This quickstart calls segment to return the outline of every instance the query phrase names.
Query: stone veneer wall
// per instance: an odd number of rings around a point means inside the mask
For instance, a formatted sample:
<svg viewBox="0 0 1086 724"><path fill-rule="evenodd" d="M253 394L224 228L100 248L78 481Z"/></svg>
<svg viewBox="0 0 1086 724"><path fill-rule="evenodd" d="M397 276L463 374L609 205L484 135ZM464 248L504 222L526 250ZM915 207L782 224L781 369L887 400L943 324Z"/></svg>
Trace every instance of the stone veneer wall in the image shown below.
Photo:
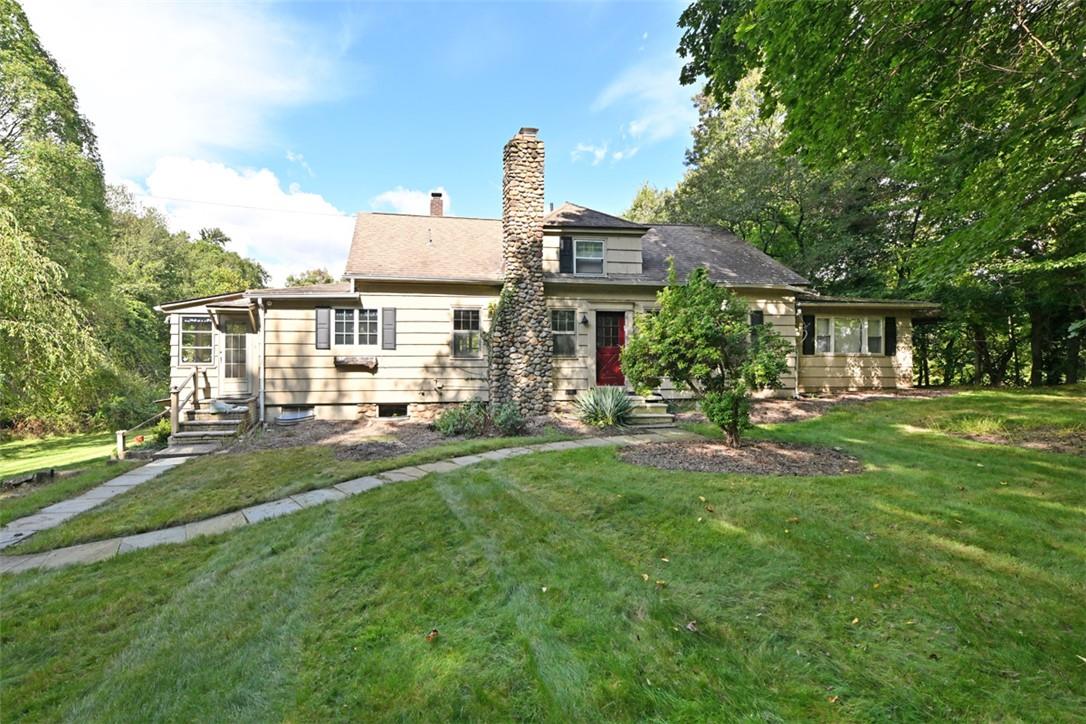
<svg viewBox="0 0 1086 724"><path fill-rule="evenodd" d="M524 416L547 415L551 410L552 390L551 327L544 294L542 256L542 227L544 196L544 144L537 136L536 129L522 128L505 146L503 154L503 241L504 283L499 303L491 323L489 338L489 398L494 403L514 402Z"/></svg>

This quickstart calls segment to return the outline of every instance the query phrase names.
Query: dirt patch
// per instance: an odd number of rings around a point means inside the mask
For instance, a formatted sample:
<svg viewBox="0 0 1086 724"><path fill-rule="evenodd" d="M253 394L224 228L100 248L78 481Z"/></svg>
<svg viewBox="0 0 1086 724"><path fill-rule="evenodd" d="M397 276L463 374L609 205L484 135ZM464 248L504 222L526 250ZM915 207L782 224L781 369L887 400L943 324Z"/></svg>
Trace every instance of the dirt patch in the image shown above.
<svg viewBox="0 0 1086 724"><path fill-rule="evenodd" d="M620 451L619 457L629 463L658 468L704 472L724 472L749 474L799 476L836 475L859 473L864 468L859 460L835 448L828 448L758 440L745 442L740 448L732 448L722 443L702 441L651 443L629 447Z"/></svg>
<svg viewBox="0 0 1086 724"><path fill-rule="evenodd" d="M334 446L337 459L369 460L397 456L458 439L454 437L445 437L430 429L427 423L398 419L361 419L350 421L309 421L290 426L269 426L268 430L253 431L229 447L229 452L246 452L316 445Z"/></svg>
<svg viewBox="0 0 1086 724"><path fill-rule="evenodd" d="M960 435L960 437L983 443L1014 446L1034 450L1082 456L1086 456L1086 430L1037 429L1033 430L1016 431L1012 433Z"/></svg>

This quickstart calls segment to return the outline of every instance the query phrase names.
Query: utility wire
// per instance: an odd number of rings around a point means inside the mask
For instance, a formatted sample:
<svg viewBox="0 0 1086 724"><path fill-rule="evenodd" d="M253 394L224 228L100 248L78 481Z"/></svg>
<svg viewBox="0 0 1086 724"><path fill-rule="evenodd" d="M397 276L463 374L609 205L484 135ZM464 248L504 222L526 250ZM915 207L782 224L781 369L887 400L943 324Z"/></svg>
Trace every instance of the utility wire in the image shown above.
<svg viewBox="0 0 1086 724"><path fill-rule="evenodd" d="M156 195L152 194L138 194L137 199L142 198L185 203L190 203L251 210L268 211L268 212L344 218L351 218L354 214L342 213L317 212L289 209L280 209L228 203Z"/></svg>

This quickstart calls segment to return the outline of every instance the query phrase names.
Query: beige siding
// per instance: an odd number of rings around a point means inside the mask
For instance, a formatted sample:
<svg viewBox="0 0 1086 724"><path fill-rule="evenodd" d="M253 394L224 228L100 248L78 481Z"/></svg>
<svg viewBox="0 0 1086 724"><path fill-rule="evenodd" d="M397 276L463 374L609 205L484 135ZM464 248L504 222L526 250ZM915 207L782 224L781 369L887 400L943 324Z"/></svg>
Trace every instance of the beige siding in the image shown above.
<svg viewBox="0 0 1086 724"><path fill-rule="evenodd" d="M366 309L393 307L397 310L397 349L381 350L379 329L377 346L335 345L329 350L315 349L314 320L316 303L274 302L267 311L265 393L270 415L278 414L278 407L285 405L339 406L317 410L320 417L344 417L343 405L454 402L487 397L486 362L481 358L454 358L451 353L453 308L479 309L484 331L489 325L490 306L496 302L498 288L431 285L406 288L387 285L361 286L361 307ZM379 365L375 372L334 367L334 357L344 355L375 356ZM328 306L347 309L350 305L342 303Z"/></svg>
<svg viewBox="0 0 1086 724"><path fill-rule="evenodd" d="M625 274L640 274L642 270L642 246L641 237L634 235L615 235L609 236L570 232L571 236L576 239L591 239L604 241L604 269L606 275ZM560 234L545 234L543 240L543 265L545 273L559 273L559 264Z"/></svg>
<svg viewBox="0 0 1086 724"><path fill-rule="evenodd" d="M911 319L906 312L897 316L897 351L894 356L829 354L801 355L799 383L801 392L826 392L840 390L895 388L912 388L912 358ZM841 309L815 312L816 316L826 315L883 317L894 315L883 310L871 310Z"/></svg>

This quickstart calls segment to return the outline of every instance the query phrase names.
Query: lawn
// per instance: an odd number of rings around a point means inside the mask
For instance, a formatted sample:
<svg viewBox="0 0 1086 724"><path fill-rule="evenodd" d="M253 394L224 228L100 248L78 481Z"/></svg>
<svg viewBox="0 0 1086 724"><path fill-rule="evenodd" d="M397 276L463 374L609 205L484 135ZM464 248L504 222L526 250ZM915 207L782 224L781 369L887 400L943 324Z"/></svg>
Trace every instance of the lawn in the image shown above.
<svg viewBox="0 0 1086 724"><path fill-rule="evenodd" d="M115 441L113 433L106 432L42 438L22 438L3 440L0 444L0 479L12 477L21 474L54 467L59 468L79 463L108 457L115 447Z"/></svg>
<svg viewBox="0 0 1086 724"><path fill-rule="evenodd" d="M321 445L235 454L229 453L194 459L55 528L41 532L10 549L17 553L46 550L73 544L161 528L202 519L262 502L403 466L421 464L455 456L474 454L504 447L561 440L567 437L553 431L541 435L528 437L457 440L397 457L367 461L341 460L336 458L334 447Z"/></svg>
<svg viewBox="0 0 1086 724"><path fill-rule="evenodd" d="M1082 425L1086 407L1081 388L1073 394L980 392L951 398L898 400L841 408L819 419L759 432L778 439L840 446L863 459L867 472L847 477L789 478L681 473L625 465L609 447L541 454L434 475L194 543L146 550L90 566L4 577L1 692L6 720L188 720L510 720L722 720L1079 720L1086 707L1086 474L1080 457L968 441L933 428L934 422L967 413L1011 412L1045 426Z"/></svg>
<svg viewBox="0 0 1086 724"><path fill-rule="evenodd" d="M5 525L11 521L31 514L51 504L74 497L123 473L142 464L142 461L129 460L118 462L111 462L107 459L101 459L90 462L77 463L66 468L78 468L79 472L69 477L57 478L52 482L29 486L22 486L0 494L0 525Z"/></svg>

